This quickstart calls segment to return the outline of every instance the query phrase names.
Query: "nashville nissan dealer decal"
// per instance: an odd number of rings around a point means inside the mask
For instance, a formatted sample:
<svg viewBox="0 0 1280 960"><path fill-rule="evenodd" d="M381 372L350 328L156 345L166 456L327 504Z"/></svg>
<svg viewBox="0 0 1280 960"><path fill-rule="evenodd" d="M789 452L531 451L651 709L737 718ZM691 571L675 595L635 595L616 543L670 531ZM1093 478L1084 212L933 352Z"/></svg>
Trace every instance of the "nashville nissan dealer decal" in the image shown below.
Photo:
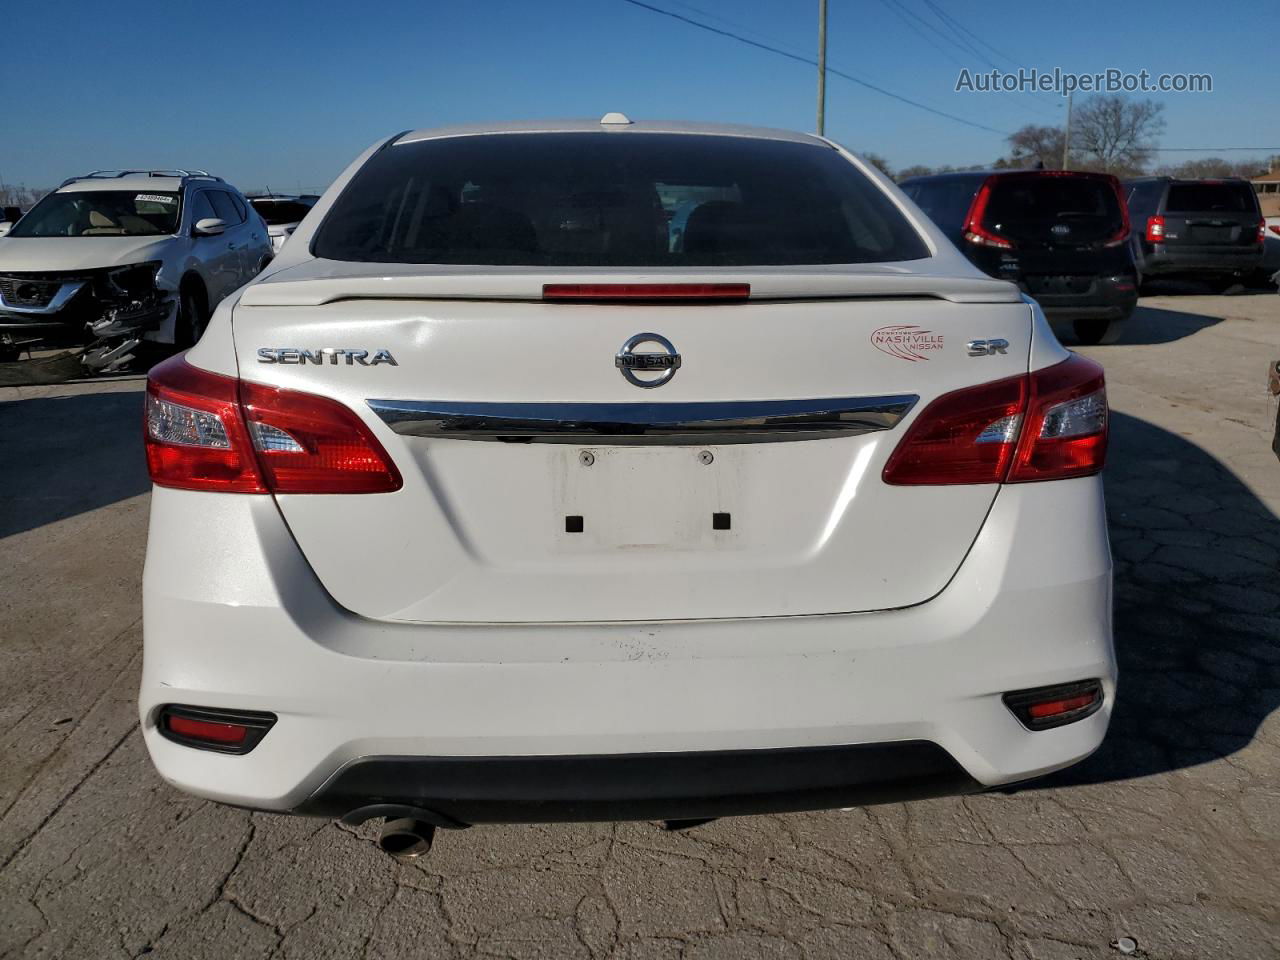
<svg viewBox="0 0 1280 960"><path fill-rule="evenodd" d="M871 343L879 350L889 355L914 362L929 359L929 353L943 349L944 336L915 325L905 324L882 326L871 333Z"/></svg>

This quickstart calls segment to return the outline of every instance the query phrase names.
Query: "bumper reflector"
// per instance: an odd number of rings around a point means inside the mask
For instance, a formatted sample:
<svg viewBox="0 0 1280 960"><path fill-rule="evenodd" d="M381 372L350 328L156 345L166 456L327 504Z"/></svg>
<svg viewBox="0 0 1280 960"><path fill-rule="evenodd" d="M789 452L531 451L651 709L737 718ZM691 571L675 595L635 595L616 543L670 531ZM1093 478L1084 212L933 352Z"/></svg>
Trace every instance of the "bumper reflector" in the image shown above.
<svg viewBox="0 0 1280 960"><path fill-rule="evenodd" d="M157 727L162 736L174 742L196 748L236 754L246 754L255 747L278 719L271 713L251 711L236 711L176 705L163 706L157 717Z"/></svg>
<svg viewBox="0 0 1280 960"><path fill-rule="evenodd" d="M1086 718L1098 710L1104 701L1100 681L1090 680L1004 693L1003 701L1025 727L1031 730L1043 730L1067 724Z"/></svg>

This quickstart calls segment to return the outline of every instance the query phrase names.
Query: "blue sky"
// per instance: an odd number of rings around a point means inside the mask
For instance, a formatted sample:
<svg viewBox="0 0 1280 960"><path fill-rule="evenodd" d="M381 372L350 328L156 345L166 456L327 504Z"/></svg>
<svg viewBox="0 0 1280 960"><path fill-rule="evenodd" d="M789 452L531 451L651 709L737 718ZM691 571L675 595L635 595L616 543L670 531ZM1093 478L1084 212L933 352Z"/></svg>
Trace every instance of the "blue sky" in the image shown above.
<svg viewBox="0 0 1280 960"><path fill-rule="evenodd" d="M259 2L69 3L11 0L4 15L5 53L0 59L0 180L39 188L95 167L191 165L217 172L244 189L322 189L365 145L401 129L459 122L594 115L617 109L637 117L743 122L810 130L814 123L815 69L614 0L418 0L414 2ZM1214 76L1214 93L1154 96L1166 105L1165 147L1280 145L1275 29L1264 29L1258 13L1215 15L1225 7L1183 0L1152 3L932 0L955 20L1026 66L1084 72L1105 69L1206 72ZM1007 132L1027 123L1060 123L1064 112L1055 95L954 93L960 65L989 70L991 65L951 45L907 15L929 41L906 25L895 3L948 33L925 0L830 0L829 64L931 106ZM1002 137L922 112L834 77L828 82L827 133L853 148L883 153L893 165L987 162L1003 153ZM657 5L808 56L816 44L816 0L649 0Z"/></svg>

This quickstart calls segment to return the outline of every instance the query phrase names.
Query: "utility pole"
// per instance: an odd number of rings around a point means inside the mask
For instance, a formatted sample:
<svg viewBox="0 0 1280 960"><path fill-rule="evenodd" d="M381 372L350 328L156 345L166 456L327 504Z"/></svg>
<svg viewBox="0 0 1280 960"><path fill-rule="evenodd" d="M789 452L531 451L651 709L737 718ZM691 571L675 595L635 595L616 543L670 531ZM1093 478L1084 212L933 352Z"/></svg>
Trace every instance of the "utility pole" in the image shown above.
<svg viewBox="0 0 1280 960"><path fill-rule="evenodd" d="M1062 161L1062 170L1069 170L1072 115L1073 97L1073 91L1068 91L1067 108Z"/></svg>
<svg viewBox="0 0 1280 960"><path fill-rule="evenodd" d="M825 108L826 68L827 0L819 0L818 59L817 116L817 133L820 137L825 135Z"/></svg>

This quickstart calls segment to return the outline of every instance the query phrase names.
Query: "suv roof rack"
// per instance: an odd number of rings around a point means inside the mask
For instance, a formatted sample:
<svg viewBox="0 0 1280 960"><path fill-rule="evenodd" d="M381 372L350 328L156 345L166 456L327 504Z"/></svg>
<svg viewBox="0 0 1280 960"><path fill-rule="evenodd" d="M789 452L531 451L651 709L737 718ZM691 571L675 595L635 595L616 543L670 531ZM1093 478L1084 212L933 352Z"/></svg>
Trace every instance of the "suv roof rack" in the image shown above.
<svg viewBox="0 0 1280 960"><path fill-rule="evenodd" d="M96 170L84 175L69 177L59 185L59 189L71 183L82 180L97 179L118 179L130 176L139 176L173 178L179 178L185 181L198 179L223 182L223 178L213 175L203 170L189 170L177 168L170 169L140 169Z"/></svg>

